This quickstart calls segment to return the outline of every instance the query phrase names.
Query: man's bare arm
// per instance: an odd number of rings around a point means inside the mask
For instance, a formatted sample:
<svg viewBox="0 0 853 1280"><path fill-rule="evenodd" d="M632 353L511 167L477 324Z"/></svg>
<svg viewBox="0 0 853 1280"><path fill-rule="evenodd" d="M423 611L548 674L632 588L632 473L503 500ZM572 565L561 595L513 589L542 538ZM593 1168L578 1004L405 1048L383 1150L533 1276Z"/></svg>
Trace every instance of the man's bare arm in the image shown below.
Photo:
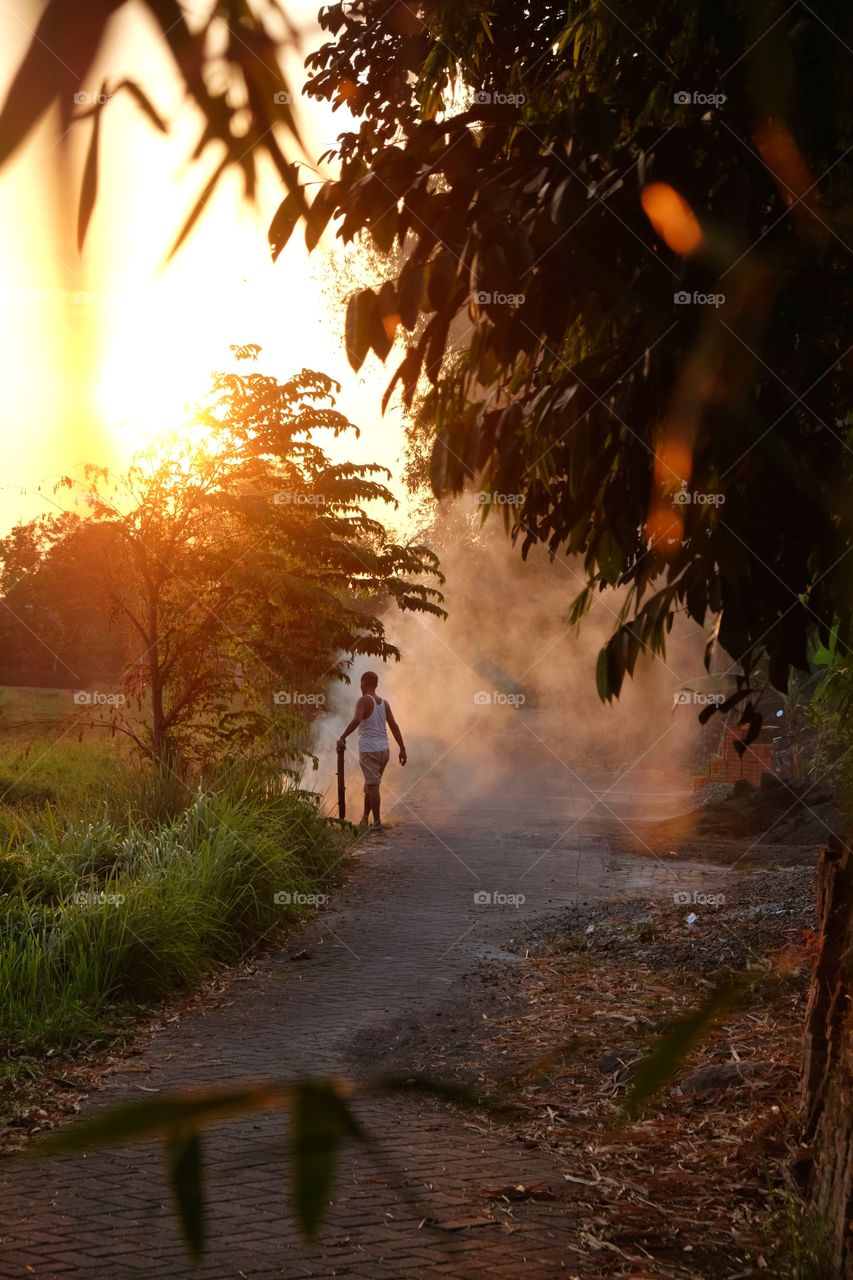
<svg viewBox="0 0 853 1280"><path fill-rule="evenodd" d="M372 700L363 694L357 701L354 716L343 732L337 743L339 747L345 745L346 738L353 732L354 732L360 723L368 718L372 712L373 706Z"/></svg>
<svg viewBox="0 0 853 1280"><path fill-rule="evenodd" d="M390 706L386 701L386 718L387 724L400 749L400 753L399 757L401 765L405 765L407 758L407 754L401 731L394 717Z"/></svg>

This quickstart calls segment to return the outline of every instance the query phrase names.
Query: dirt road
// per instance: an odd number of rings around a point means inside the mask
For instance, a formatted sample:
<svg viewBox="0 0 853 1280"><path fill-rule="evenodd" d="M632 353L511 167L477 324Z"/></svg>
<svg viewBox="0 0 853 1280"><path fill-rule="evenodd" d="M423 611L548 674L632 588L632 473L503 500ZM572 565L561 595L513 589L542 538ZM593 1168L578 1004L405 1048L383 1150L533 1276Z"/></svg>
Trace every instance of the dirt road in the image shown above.
<svg viewBox="0 0 853 1280"><path fill-rule="evenodd" d="M266 959L253 979L234 984L223 1005L160 1034L86 1105L84 1112L188 1084L301 1073L352 1073L362 1068L366 1041L379 1067L390 1032L453 1007L453 991L485 958L499 954L518 923L568 904L618 895L666 895L703 886L709 870L696 865L612 854L598 820L621 823L674 811L685 796L652 792L637 770L623 778L583 777L517 724L494 736L495 777L479 780L476 800L465 792L457 758L388 771L389 837L365 840L346 885L306 932ZM0 1277L72 1277L288 1277L412 1280L431 1277L549 1280L576 1273L576 1257L562 1248L573 1193L543 1154L529 1151L492 1127L428 1102L381 1101L362 1113L394 1171L376 1165L362 1152L349 1153L340 1172L326 1229L315 1247L303 1242L288 1208L281 1119L271 1114L232 1124L208 1136L206 1153L211 1242L200 1269L189 1266L172 1216L158 1149L143 1146L42 1164L5 1163L0 1184ZM550 1183L557 1199L519 1203L510 1214L492 1212L485 1191L511 1183Z"/></svg>

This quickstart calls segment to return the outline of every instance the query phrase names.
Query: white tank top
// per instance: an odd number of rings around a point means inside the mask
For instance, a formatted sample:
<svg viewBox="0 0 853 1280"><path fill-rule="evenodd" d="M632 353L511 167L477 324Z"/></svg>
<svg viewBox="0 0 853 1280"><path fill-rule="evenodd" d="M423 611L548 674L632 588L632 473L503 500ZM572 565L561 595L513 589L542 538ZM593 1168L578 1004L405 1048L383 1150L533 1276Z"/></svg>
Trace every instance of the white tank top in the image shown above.
<svg viewBox="0 0 853 1280"><path fill-rule="evenodd" d="M358 726L360 751L369 752L389 750L389 746L386 729L386 703L372 695L366 695L372 697L374 704L372 714L366 719L361 721Z"/></svg>

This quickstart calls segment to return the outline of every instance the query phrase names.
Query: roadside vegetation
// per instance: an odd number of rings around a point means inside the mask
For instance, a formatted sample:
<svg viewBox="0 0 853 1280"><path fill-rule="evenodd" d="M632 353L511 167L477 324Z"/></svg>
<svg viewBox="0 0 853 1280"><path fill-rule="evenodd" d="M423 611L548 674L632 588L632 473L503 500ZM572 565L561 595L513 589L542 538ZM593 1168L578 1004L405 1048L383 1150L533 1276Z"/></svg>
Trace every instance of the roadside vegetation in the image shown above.
<svg viewBox="0 0 853 1280"><path fill-rule="evenodd" d="M44 1071L62 1076L59 1062L90 1061L93 1053L127 1043L146 1014L166 1000L193 990L224 967L240 961L263 941L273 939L327 898L343 871L348 833L322 816L319 799L261 769L224 771L176 805L177 788L140 769L130 747L104 736L63 736L63 717L72 709L69 691L4 691L0 719L0 786L3 798L0 855L0 1044L4 1065L0 1081L0 1120L25 1123L29 1100Z"/></svg>
<svg viewBox="0 0 853 1280"><path fill-rule="evenodd" d="M199 795L171 822L156 824L111 814L107 808L95 821L64 823L54 809L1 860L5 906L0 924L0 1026L6 1051L71 1050L84 1039L98 1037L102 1021L122 1005L138 1006L198 983L217 966L236 960L261 937L301 912L298 904L327 894L343 849L341 837L334 838L312 802L296 791L269 786L251 777Z"/></svg>
<svg viewBox="0 0 853 1280"><path fill-rule="evenodd" d="M280 769L243 763L238 753L193 779L147 765L129 736L82 726L74 717L76 704L70 690L4 689L0 699L0 1145L9 1151L73 1112L117 1054L122 1054L141 1031L180 1014L185 1003L212 998L262 945L270 945L329 898L347 866L348 829L323 817L320 795L304 791Z"/></svg>
<svg viewBox="0 0 853 1280"><path fill-rule="evenodd" d="M83 736L70 722L75 710L71 689L17 689L4 688L0 690L0 842L6 851L24 829L40 825L51 805L70 820L91 816L107 795L114 807L130 807L139 793L139 774L128 748L103 734Z"/></svg>
<svg viewBox="0 0 853 1280"><path fill-rule="evenodd" d="M126 1039L153 1005L198 986L325 900L343 866L349 830L324 817L321 796L299 788L298 778L317 745L318 723L330 686L347 680L356 654L383 661L400 657L385 631L388 612L414 610L441 615L438 560L426 546L397 544L372 512L394 504L379 465L332 462L314 437L358 431L334 406L336 383L308 370L286 383L253 371L215 375L209 400L197 408L195 436L139 457L122 477L88 466L77 508L16 526L0 543L0 676L15 686L0 694L0 1047L7 1062L0 1080L14 1118L20 1081L37 1079L48 1056L80 1057ZM236 361L255 362L259 348L233 348ZM81 484L64 477L60 497Z"/></svg>

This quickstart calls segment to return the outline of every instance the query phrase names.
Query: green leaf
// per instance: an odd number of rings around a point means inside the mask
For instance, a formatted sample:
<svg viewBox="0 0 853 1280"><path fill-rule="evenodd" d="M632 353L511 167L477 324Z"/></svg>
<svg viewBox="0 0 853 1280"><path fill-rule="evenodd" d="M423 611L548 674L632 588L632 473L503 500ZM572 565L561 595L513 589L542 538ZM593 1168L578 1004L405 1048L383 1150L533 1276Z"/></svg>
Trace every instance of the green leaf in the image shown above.
<svg viewBox="0 0 853 1280"><path fill-rule="evenodd" d="M167 1171L177 1210L187 1243L193 1256L199 1258L203 1250L206 1221L201 1142L199 1134L195 1132L187 1135L175 1137L166 1144Z"/></svg>
<svg viewBox="0 0 853 1280"><path fill-rule="evenodd" d="M711 703L702 709L698 717L699 723L703 725L707 723L714 714L725 714L747 696L748 696L746 691L741 690L734 693L727 698L721 704Z"/></svg>
<svg viewBox="0 0 853 1280"><path fill-rule="evenodd" d="M405 269L400 279L398 301L398 308L402 323L408 331L413 330L417 321L420 310L424 286L424 269L420 265Z"/></svg>
<svg viewBox="0 0 853 1280"><path fill-rule="evenodd" d="M316 1236L326 1210L339 1151L346 1138L363 1139L363 1135L347 1104L331 1082L309 1081L297 1086L293 1105L291 1143L295 1209L301 1225L309 1239Z"/></svg>
<svg viewBox="0 0 853 1280"><path fill-rule="evenodd" d="M42 13L32 39L13 79L0 114L0 167L7 162L57 98L61 104L70 103L75 92L83 82L98 50L106 23L113 10L119 7L120 0L93 0L85 5L70 5L67 0L50 0Z"/></svg>
<svg viewBox="0 0 853 1280"><path fill-rule="evenodd" d="M266 1108L277 1101L286 1102L286 1087L271 1085L246 1088L215 1089L189 1092L166 1098L149 1099L124 1105L99 1114L88 1120L50 1135L30 1151L33 1157L100 1146L113 1146L132 1141L156 1137L189 1123L208 1122Z"/></svg>
<svg viewBox="0 0 853 1280"><path fill-rule="evenodd" d="M624 679L628 650L628 634L623 626L613 634L607 643L608 677L608 683L611 696L617 698L619 697Z"/></svg>
<svg viewBox="0 0 853 1280"><path fill-rule="evenodd" d="M597 542L595 550L597 559L605 581L612 585L620 576L624 562L624 554L619 543L609 527L605 527L602 532Z"/></svg>
<svg viewBox="0 0 853 1280"><path fill-rule="evenodd" d="M358 372L369 350L374 333L373 325L376 306L376 297L372 290L368 289L351 296L347 309L345 327L345 341L348 360L354 370Z"/></svg>
<svg viewBox="0 0 853 1280"><path fill-rule="evenodd" d="M268 231L268 239L271 247L272 259L274 263L291 237L303 210L303 206L296 193L291 192L285 197L273 218Z"/></svg>
<svg viewBox="0 0 853 1280"><path fill-rule="evenodd" d="M198 199L169 253L167 258L168 262L175 256L189 235L205 208L219 180L227 168L228 164L227 158L220 162Z"/></svg>
<svg viewBox="0 0 853 1280"><path fill-rule="evenodd" d="M453 289L456 269L456 261L453 254L446 250L442 250L426 266L426 289L429 302L433 310L440 311L448 304Z"/></svg>
<svg viewBox="0 0 853 1280"><path fill-rule="evenodd" d="M381 360L385 361L393 345L397 321L395 290L393 284L387 280L381 287L372 312L370 334L371 345Z"/></svg>
<svg viewBox="0 0 853 1280"><path fill-rule="evenodd" d="M819 642L816 646L812 659L813 664L819 666L831 666L837 659L837 648L840 624L836 622L830 630L828 647Z"/></svg>
<svg viewBox="0 0 853 1280"><path fill-rule="evenodd" d="M698 723L702 725L706 724L713 716L719 712L720 708L716 703L711 703L702 709L698 715Z"/></svg>
<svg viewBox="0 0 853 1280"><path fill-rule="evenodd" d="M391 203L381 214L370 223L370 233L374 243L381 254L387 255L393 246L399 222L399 214L396 204Z"/></svg>
<svg viewBox="0 0 853 1280"><path fill-rule="evenodd" d="M708 1031L717 1017L737 999L744 989L744 975L730 975L720 982L705 1001L696 1009L673 1021L657 1041L652 1051L641 1063L633 1079L632 1086L621 1108L622 1121L634 1119L651 1098L667 1083L682 1064L689 1053Z"/></svg>
<svg viewBox="0 0 853 1280"><path fill-rule="evenodd" d="M402 380L404 387L404 394L408 395L408 400L410 404L420 372L421 360L417 348L412 348L407 353L384 392L381 403L382 413L385 413L397 382Z"/></svg>
<svg viewBox="0 0 853 1280"><path fill-rule="evenodd" d="M334 212L336 201L333 184L327 182L318 192L306 215L305 242L309 252L313 251L320 239Z"/></svg>
<svg viewBox="0 0 853 1280"><path fill-rule="evenodd" d="M557 228L569 222L569 215L572 209L574 192L573 191L574 178L570 176L562 181L556 188L550 202L550 211L552 219Z"/></svg>
<svg viewBox="0 0 853 1280"><path fill-rule="evenodd" d="M633 676L636 662L642 647L642 639L636 628L635 623L629 623L625 625L625 630L627 637L627 648L625 662L625 669L630 676Z"/></svg>
<svg viewBox="0 0 853 1280"><path fill-rule="evenodd" d="M596 686L599 697L602 702L610 701L612 696L611 694L609 680L609 669L607 647L600 649L597 659L596 668Z"/></svg>
<svg viewBox="0 0 853 1280"><path fill-rule="evenodd" d="M116 88L115 92L117 93L124 89L128 91L134 99L140 109L154 127L163 134L168 134L168 126L165 120L159 114L142 88L135 81L124 80Z"/></svg>
<svg viewBox="0 0 853 1280"><path fill-rule="evenodd" d="M98 181L98 155L101 119L103 106L99 104L94 113L92 131L84 169L78 215L77 240L78 250L82 251L87 231L96 201ZM102 91L102 96L106 96L106 84Z"/></svg>

